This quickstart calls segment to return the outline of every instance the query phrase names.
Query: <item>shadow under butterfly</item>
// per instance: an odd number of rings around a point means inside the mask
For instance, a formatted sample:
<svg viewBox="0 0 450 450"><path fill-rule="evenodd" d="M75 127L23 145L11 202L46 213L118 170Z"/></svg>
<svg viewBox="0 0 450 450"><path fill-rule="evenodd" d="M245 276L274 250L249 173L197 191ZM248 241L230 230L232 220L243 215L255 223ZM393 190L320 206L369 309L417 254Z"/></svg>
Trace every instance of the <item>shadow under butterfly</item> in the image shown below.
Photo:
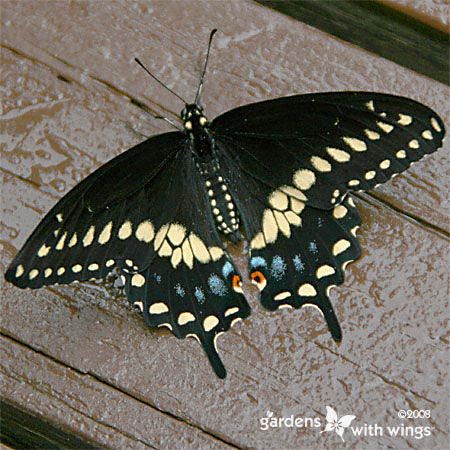
<svg viewBox="0 0 450 450"><path fill-rule="evenodd" d="M328 296L330 288L343 283L345 266L361 255L355 232L362 221L348 192L368 190L406 170L410 164L435 151L442 145L445 132L443 121L431 109L415 101L397 96L368 92L334 92L291 96L242 106L225 113L210 122L205 116L199 101L214 31L210 35L204 66L194 102L190 104L163 84L186 105L181 113L182 127L165 117L178 131L154 136L123 153L98 169L75 187L45 216L9 267L5 278L20 288L37 288L47 285L104 278L114 269L121 271L128 300L142 311L145 322L152 327L167 326L177 338L194 337L201 343L217 376L225 378L226 371L216 349L216 338L238 321L250 315L250 308L243 294L241 277L222 243L222 237L235 241L243 239L242 231L250 242L249 263L251 280L261 291L261 303L269 310L314 306L321 312L335 341L341 341L341 330ZM157 82L163 83L136 60Z"/></svg>

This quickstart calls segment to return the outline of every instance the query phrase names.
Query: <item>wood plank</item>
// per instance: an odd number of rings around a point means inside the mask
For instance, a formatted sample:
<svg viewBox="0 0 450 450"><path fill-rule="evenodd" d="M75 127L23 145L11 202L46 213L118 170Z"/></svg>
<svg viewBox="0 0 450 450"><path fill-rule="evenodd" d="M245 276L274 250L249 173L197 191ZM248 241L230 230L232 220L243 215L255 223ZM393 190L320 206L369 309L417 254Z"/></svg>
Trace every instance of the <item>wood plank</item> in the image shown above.
<svg viewBox="0 0 450 450"><path fill-rule="evenodd" d="M260 4L270 7L294 18L354 44L443 83L449 84L449 61L446 55L449 43L448 30L442 31L410 16L381 2L361 0L329 1L299 0L255 0ZM421 57L417 58L418 53Z"/></svg>
<svg viewBox="0 0 450 450"><path fill-rule="evenodd" d="M76 151L87 155L73 158L58 148L57 180L53 161L28 151L20 164L9 163L12 148L1 156L3 167L22 176L38 176L41 165L49 172L45 181L50 186L56 185L60 190L58 196L99 165L143 138L116 121L122 120L147 136L167 128L130 104L130 97L142 100L152 108L179 113L180 102L149 79L133 61L135 54L150 64L150 69L182 93L194 92L205 43L201 41L198 30L205 29L204 38L215 24L223 30L217 37L209 78L205 86L204 101L210 118L230 108L252 101L300 92L336 90L374 90L408 96L429 105L445 118L450 116L450 105L442 100L449 90L440 83L433 82L385 60L328 37L321 32L254 4L233 2L230 6L205 4L199 17L192 11L192 20L184 20L190 9L173 0L166 3L156 1L157 8L147 8L147 18L156 21L150 32L130 32L130 24L143 26L141 14L119 2L109 2L105 12L116 25L114 36L104 37L101 46L95 44L100 27L108 28L102 13L90 2L85 3L86 9L62 11L52 19L53 26L43 31L40 24L52 15L52 8L45 3L36 8L26 9L27 2L13 3L5 11L9 24L2 35L3 43L24 55L34 55L52 70L41 68L39 76L29 73L35 83L26 83L27 73L34 66L26 60L6 74L12 94L25 108L42 96L54 99L62 93L72 101L61 103L60 108L70 107L69 122L62 122L66 113L59 116L51 131L59 138L50 143L59 146L71 141L70 135L75 132L71 123L79 123ZM450 233L450 206L444 193L450 190L448 151L442 151L431 156L377 191L381 199ZM34 126L26 144L42 133L48 122L38 119L33 122ZM56 78L57 72L74 81L70 96L64 88L64 83ZM182 35L198 37L196 51L185 47ZM31 12L34 16L18 34L15 29ZM15 113L21 121L20 107L11 113L12 120L6 126L15 128ZM272 51L266 51L268 41L278 46ZM233 22L233 16L241 16L243 21ZM33 43L37 35L40 43L39 49ZM300 48L303 53L299 65L298 52ZM21 157L23 146L13 158ZM71 36L69 49L67 41L63 36ZM68 180L61 176L61 172L69 175ZM177 31L172 30L173 23L177 23ZM278 51L286 55L281 61ZM250 24L254 31L247 35Z"/></svg>
<svg viewBox="0 0 450 450"><path fill-rule="evenodd" d="M112 448L145 449L150 448L185 449L211 448L216 449L229 448L229 446L205 432L152 407L140 399L106 384L87 370L82 372L62 364L12 339L2 336L0 368L3 397L41 419L60 427L63 432L76 434L85 440L86 446L80 447L81 440L74 440L63 443L66 448ZM95 447L86 444L91 441L95 436ZM33 429L33 424L28 422L27 427ZM40 432L48 435L42 427Z"/></svg>
<svg viewBox="0 0 450 450"><path fill-rule="evenodd" d="M427 441L431 448L436 448L448 438L446 427L446 402L441 400L448 392L446 340L446 305L448 301L448 240L376 203L358 202L364 224L361 234L363 258L350 267L346 284L333 292L332 299L344 329L344 342L339 348L332 342L320 317L308 311L286 311L270 314L258 307L255 290L246 286L254 312L251 317L221 338L219 348L230 375L224 382L216 379L197 344L190 340L178 341L166 331L150 331L122 298L99 282L20 292L7 284L3 288L5 298L2 304L2 333L82 373L87 373L156 408L166 411L239 447L248 447L257 441L262 449L280 445L284 448L293 448L300 439L306 449L319 447L324 440L317 430L280 429L273 435L259 429L258 420L270 409L278 416L292 414L323 417L325 405L330 404L344 412L356 414L361 422L395 423L392 412L408 405L432 410L435 432ZM32 186L12 176L7 176L3 185L33 206L32 198L52 200ZM5 229L13 229L11 224L23 220L13 211L6 216ZM377 446L395 445L396 439L385 437L376 441ZM2 261L11 260L14 245L2 252ZM359 445L373 445L374 440L356 439ZM15 211L25 215L32 213L21 208ZM244 255L238 261L243 265Z"/></svg>
<svg viewBox="0 0 450 450"><path fill-rule="evenodd" d="M320 435L317 429L292 429L260 430L259 420L269 409L278 416L291 414L324 417L326 404L338 408L339 414L354 413L361 423L398 424L394 412L402 407L431 408L433 435L419 442L412 438L348 438L351 445L369 448L425 445L440 449L448 440L446 403L448 396L445 324L448 263L447 240L441 232L409 220L408 214L415 214L439 229L449 221L447 211L443 209L449 182L442 173L447 170L442 150L387 186L379 198L398 207L403 215L367 197L358 202L365 223L360 238L365 252L362 260L351 266L346 284L333 292L333 300L344 329L344 343L338 348L332 343L321 319L308 311L267 313L258 306L254 289L246 287L254 311L251 318L225 335L218 344L230 374L225 382L214 379L200 348L191 341L178 341L166 332L149 330L107 283L74 285L23 292L2 282L2 332L20 348L27 346L38 366L36 380L46 375L46 361L51 358L59 368L52 383L59 383L59 391L28 406L61 425L81 434L62 405L60 415L51 416L53 411L86 376L91 377L99 395L85 394L93 404L81 411L97 411L83 435L100 443L107 431L93 427L102 410L117 429L111 436L119 442L125 431L154 446L163 438L149 425L138 420L141 411L162 411L189 423L192 428L168 432L198 444L196 436L241 447L276 448L333 448L337 435ZM161 104L176 113L182 106L150 81L131 61L136 52L153 70L180 93L194 92L207 30L219 25L223 34L218 36L204 97L210 117L239 104L293 92L358 88L399 93L424 101L448 118L448 105L443 103L446 87L252 3L238 1L231 3L152 2L148 3L106 2L102 9L94 2L79 4L12 2L5 8L6 32L2 33L5 45L17 51L3 50L6 92L6 144L1 160L4 170L1 239L2 271L42 216L63 193L99 165L144 138L132 130L133 126L147 136L165 128L162 123L150 119L129 102L133 96L156 108ZM114 421L114 400L125 393L143 409L130 409L127 421ZM8 396L25 408L38 383L29 383L32 389L22 396L17 394L22 382L12 379ZM27 357L6 358L9 373L27 367ZM65 371L81 374L67 389ZM242 267L245 258L239 250L234 251Z"/></svg>
<svg viewBox="0 0 450 450"><path fill-rule="evenodd" d="M383 3L392 8L395 8L411 16L416 19L424 22L435 28L441 29L443 32L448 33L449 19L449 5L447 0L379 0Z"/></svg>

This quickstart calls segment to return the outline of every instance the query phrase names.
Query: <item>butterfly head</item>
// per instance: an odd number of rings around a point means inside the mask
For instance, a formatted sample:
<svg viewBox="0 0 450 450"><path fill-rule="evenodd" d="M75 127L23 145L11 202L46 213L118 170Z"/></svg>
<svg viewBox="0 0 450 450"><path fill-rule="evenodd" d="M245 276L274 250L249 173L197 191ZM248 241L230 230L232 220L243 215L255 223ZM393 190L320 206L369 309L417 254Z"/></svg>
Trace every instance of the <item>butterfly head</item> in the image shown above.
<svg viewBox="0 0 450 450"><path fill-rule="evenodd" d="M191 132L195 132L196 130L200 130L206 127L209 123L207 119L203 113L203 109L197 104L186 104L185 108L181 112L181 117L184 123L184 127L186 131Z"/></svg>

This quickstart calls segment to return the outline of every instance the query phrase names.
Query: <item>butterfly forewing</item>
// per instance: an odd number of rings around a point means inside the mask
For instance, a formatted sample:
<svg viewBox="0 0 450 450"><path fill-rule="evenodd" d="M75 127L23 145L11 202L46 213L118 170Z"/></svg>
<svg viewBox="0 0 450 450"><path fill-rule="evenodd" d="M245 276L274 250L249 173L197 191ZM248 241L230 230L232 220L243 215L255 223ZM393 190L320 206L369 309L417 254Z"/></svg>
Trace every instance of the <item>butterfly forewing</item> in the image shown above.
<svg viewBox="0 0 450 450"><path fill-rule="evenodd" d="M234 145L228 145L230 154L238 163L239 169L249 174L257 180L273 188L285 185L291 185L302 191L306 199L306 204L327 210L339 203L349 190L367 190L403 171L413 162L441 147L445 131L442 121L432 110L410 99L382 94L358 92L343 92L295 96L248 105L226 113L214 120L213 129L217 140L233 141Z"/></svg>

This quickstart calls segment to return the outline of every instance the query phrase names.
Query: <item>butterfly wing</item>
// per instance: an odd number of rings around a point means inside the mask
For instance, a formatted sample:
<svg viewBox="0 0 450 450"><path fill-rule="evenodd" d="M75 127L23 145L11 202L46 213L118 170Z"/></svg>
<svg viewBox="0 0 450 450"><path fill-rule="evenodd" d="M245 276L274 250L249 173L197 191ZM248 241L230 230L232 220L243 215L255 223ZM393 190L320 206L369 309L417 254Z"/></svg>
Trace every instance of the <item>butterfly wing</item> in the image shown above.
<svg viewBox="0 0 450 450"><path fill-rule="evenodd" d="M22 288L37 288L44 285L68 283L106 276L115 267L119 268L128 299L142 311L146 322L151 326L168 326L178 338L193 336L200 341L217 374L224 378L225 370L215 348L215 337L228 329L234 320L249 316L249 307L242 294L239 275L225 251L215 228L204 183L186 146L186 137L180 133L169 133L151 139L114 159L79 184L60 201L41 222L12 263L6 274L7 280Z"/></svg>
<svg viewBox="0 0 450 450"><path fill-rule="evenodd" d="M240 169L255 179L273 188L292 185L303 192L302 200L308 205L323 209L330 209L341 201L349 190L368 190L407 169L411 163L441 147L445 131L442 120L429 108L410 99L384 94L360 92L337 92L331 93L300 95L256 103L237 108L220 116L213 121L212 130L217 139L228 145L229 153L238 163Z"/></svg>
<svg viewBox="0 0 450 450"><path fill-rule="evenodd" d="M221 159L221 167L225 170L232 195L237 205L246 234L250 242L249 263L252 282L260 288L262 305L271 310L288 307L315 306L323 315L335 341L341 340L341 331L328 296L331 287L343 283L345 266L361 254L355 235L360 223L358 212L347 192L354 189L369 189L407 168L411 163L436 150L442 143L445 129L440 118L428 108L411 100L383 94L353 92L295 96L243 106L219 116L213 123L212 128Z"/></svg>

